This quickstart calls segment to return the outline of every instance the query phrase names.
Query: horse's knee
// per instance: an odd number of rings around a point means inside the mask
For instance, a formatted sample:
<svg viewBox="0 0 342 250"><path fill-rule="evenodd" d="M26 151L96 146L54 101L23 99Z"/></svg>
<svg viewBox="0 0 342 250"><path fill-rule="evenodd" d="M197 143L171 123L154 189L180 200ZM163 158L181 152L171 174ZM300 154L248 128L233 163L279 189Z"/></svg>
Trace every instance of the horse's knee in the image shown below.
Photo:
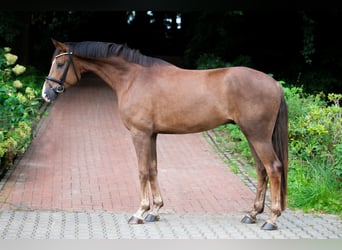
<svg viewBox="0 0 342 250"><path fill-rule="evenodd" d="M149 171L149 177L150 179L154 179L157 175L158 173L157 169L153 168L152 167Z"/></svg>
<svg viewBox="0 0 342 250"><path fill-rule="evenodd" d="M149 170L145 169L141 170L139 170L139 177L140 181L147 181L149 180L150 172Z"/></svg>

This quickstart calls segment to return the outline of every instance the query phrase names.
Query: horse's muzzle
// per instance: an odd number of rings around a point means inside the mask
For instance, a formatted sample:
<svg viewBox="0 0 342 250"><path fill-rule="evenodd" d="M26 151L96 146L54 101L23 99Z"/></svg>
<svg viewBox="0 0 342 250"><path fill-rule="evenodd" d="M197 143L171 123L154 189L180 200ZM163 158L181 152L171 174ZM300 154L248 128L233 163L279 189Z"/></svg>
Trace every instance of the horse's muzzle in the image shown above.
<svg viewBox="0 0 342 250"><path fill-rule="evenodd" d="M43 99L47 102L51 102L55 100L56 100L57 96L58 96L58 92L53 88L50 87L46 88L44 87L42 94Z"/></svg>

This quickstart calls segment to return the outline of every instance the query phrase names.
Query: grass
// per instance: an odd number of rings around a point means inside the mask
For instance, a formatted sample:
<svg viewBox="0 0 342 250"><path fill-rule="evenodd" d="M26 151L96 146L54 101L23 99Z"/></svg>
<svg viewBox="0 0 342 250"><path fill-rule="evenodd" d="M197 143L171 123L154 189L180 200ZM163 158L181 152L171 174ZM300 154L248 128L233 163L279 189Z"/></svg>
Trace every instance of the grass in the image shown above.
<svg viewBox="0 0 342 250"><path fill-rule="evenodd" d="M341 182L336 179L332 171L329 170L327 166L322 165L308 168L300 167L290 169L289 178L289 197L288 199L289 207L302 209L305 212L321 212L339 215L342 219L342 194L341 189L342 187Z"/></svg>

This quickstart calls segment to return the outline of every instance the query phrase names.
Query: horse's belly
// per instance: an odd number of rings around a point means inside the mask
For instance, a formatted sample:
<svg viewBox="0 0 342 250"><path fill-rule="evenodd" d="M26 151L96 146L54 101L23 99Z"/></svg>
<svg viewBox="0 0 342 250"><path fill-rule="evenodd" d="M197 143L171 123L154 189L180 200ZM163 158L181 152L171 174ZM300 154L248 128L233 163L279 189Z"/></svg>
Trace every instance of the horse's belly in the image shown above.
<svg viewBox="0 0 342 250"><path fill-rule="evenodd" d="M209 130L216 127L220 125L228 122L229 120L226 116L216 110L207 111L201 110L195 110L187 112L186 110L181 110L181 108L178 112L158 115L155 121L154 125L156 132L161 133L194 133Z"/></svg>

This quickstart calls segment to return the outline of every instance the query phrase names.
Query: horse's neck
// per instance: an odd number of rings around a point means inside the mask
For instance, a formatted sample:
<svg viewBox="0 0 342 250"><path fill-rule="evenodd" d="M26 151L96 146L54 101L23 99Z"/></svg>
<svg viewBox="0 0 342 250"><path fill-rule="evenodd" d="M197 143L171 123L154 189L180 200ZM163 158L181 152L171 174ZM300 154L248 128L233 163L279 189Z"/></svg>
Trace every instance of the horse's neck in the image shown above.
<svg viewBox="0 0 342 250"><path fill-rule="evenodd" d="M128 84L132 81L129 80L133 77L136 70L137 65L126 61L120 58L107 58L102 60L98 59L88 60L83 64L84 69L82 70L85 72L89 71L95 74L109 85L113 90L117 92L118 96L124 90L128 88Z"/></svg>

